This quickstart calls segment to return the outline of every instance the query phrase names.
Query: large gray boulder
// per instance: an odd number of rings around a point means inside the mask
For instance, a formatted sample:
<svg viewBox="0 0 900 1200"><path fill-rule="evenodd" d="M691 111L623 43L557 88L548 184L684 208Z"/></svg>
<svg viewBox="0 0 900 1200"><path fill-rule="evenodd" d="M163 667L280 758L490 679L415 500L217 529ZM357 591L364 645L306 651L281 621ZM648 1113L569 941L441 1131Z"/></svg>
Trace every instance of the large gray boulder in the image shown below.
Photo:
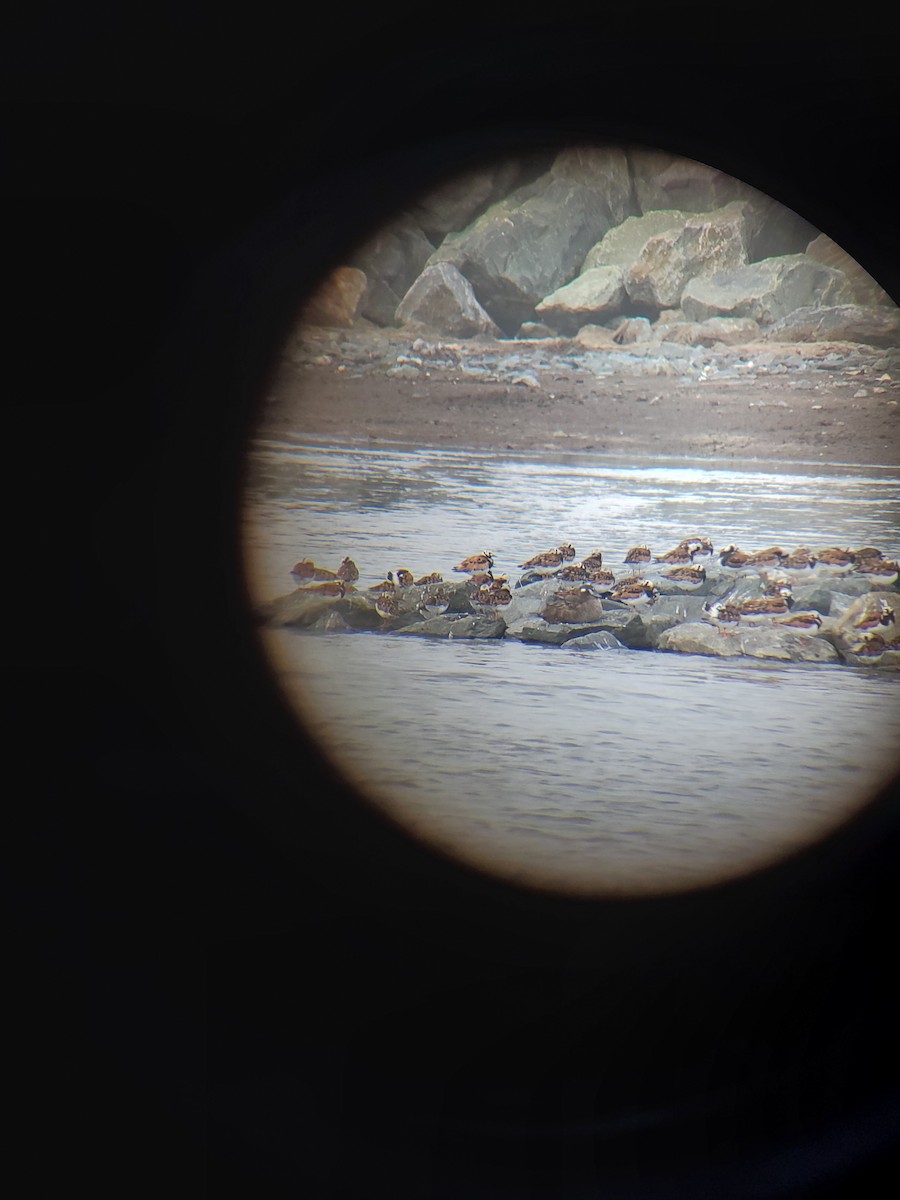
<svg viewBox="0 0 900 1200"><path fill-rule="evenodd" d="M451 262L470 281L477 299L503 331L513 335L523 322L534 319L535 306L545 297L575 277L588 251L610 227L621 222L631 212L631 184L624 152L616 148L563 151L548 172L491 207L466 230L448 236L427 263Z"/></svg>
<svg viewBox="0 0 900 1200"><path fill-rule="evenodd" d="M765 333L762 340L776 342L849 341L873 346L900 347L900 308L883 304L844 304L830 306L810 305L799 308L776 321Z"/></svg>
<svg viewBox="0 0 900 1200"><path fill-rule="evenodd" d="M658 640L657 648L662 651L720 657L745 656L791 662L837 662L839 656L834 647L823 638L779 627L759 627L747 629L723 630L713 625L700 622L689 622L667 629Z"/></svg>
<svg viewBox="0 0 900 1200"><path fill-rule="evenodd" d="M451 263L437 263L425 268L406 293L396 310L394 322L398 325L416 325L454 337L466 338L485 333L498 337L501 332L477 300L470 284Z"/></svg>
<svg viewBox="0 0 900 1200"><path fill-rule="evenodd" d="M618 266L626 270L639 260L646 244L652 239L669 230L682 227L692 214L688 211L674 210L653 210L638 216L629 216L622 223L611 228L588 252L582 265L582 272L601 266Z"/></svg>
<svg viewBox="0 0 900 1200"><path fill-rule="evenodd" d="M535 313L553 329L565 334L575 335L584 325L599 323L612 316L621 313L626 296L622 268L615 266L598 266L584 272L571 282L556 290L535 306Z"/></svg>
<svg viewBox="0 0 900 1200"><path fill-rule="evenodd" d="M461 640L486 640L502 638L506 630L506 625L504 619L487 614L477 614L466 616L457 616L441 615L408 624L395 631L400 635L418 636L427 638Z"/></svg>
<svg viewBox="0 0 900 1200"><path fill-rule="evenodd" d="M843 273L820 263L804 254L792 254L722 270L692 279L686 286L681 297L681 306L688 320L699 322L717 316L750 317L764 325L770 325L796 309L816 302L828 305L849 303L852 297L852 291Z"/></svg>
<svg viewBox="0 0 900 1200"><path fill-rule="evenodd" d="M567 623L550 623L537 616L527 616L508 623L506 636L520 641L559 645L563 644L574 638L581 638L594 633L605 632L610 633L625 647L643 647L645 643L642 618L632 610L618 609L606 611L597 619L583 624Z"/></svg>
<svg viewBox="0 0 900 1200"><path fill-rule="evenodd" d="M802 252L818 231L798 214L759 190L711 166L661 150L641 147L629 149L628 155L633 177L635 195L640 211L645 214L653 210L677 209L697 213L710 211L737 199L752 201L756 217L748 237L748 260L752 262L769 257Z"/></svg>
<svg viewBox="0 0 900 1200"><path fill-rule="evenodd" d="M366 286L359 308L360 315L381 326L391 325L398 305L425 265L434 248L419 226L407 214L383 228L350 256L349 264L362 270L366 277Z"/></svg>
<svg viewBox="0 0 900 1200"><path fill-rule="evenodd" d="M806 247L805 253L823 264L843 271L849 282L853 292L855 303L862 305L870 305L883 304L893 306L894 303L889 295L865 269L846 251L825 234L820 232Z"/></svg>
<svg viewBox="0 0 900 1200"><path fill-rule="evenodd" d="M656 649L662 636L667 630L687 622L703 621L703 606L707 597L694 594L689 596L663 596L647 610L642 613L643 632L641 640L635 645L639 648Z"/></svg>
<svg viewBox="0 0 900 1200"><path fill-rule="evenodd" d="M257 616L261 622L273 627L323 628L326 620L338 616L346 628L358 630L382 628L383 620L374 608L374 601L360 593L353 593L341 599L326 597L312 590L298 588L290 593L280 596L260 607Z"/></svg>
<svg viewBox="0 0 900 1200"><path fill-rule="evenodd" d="M597 632L570 639L566 644L567 649L575 649L584 651L595 650L628 650L613 634L603 630Z"/></svg>
<svg viewBox="0 0 900 1200"><path fill-rule="evenodd" d="M642 214L652 210L677 209L692 212L710 211L732 200L747 197L753 190L747 185L711 166L662 150L646 147L632 147L627 151L637 201Z"/></svg>
<svg viewBox="0 0 900 1200"><path fill-rule="evenodd" d="M448 233L463 230L492 204L506 196L521 180L524 165L518 160L503 160L456 176L436 188L408 207L409 214L436 247Z"/></svg>
<svg viewBox="0 0 900 1200"><path fill-rule="evenodd" d="M747 262L747 248L751 210L746 202L736 201L716 211L688 217L683 224L663 231L645 244L638 259L626 272L625 285L629 298L635 306L659 310L678 306L684 286L692 279L721 270L738 267Z"/></svg>

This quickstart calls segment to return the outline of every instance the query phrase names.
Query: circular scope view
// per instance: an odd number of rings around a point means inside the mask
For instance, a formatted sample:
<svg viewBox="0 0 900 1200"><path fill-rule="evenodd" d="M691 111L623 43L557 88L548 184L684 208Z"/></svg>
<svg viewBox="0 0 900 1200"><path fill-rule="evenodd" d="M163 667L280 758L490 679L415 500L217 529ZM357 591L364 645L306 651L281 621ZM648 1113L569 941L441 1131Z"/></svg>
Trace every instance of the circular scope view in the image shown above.
<svg viewBox="0 0 900 1200"><path fill-rule="evenodd" d="M650 148L578 147L478 168L420 199L338 265L304 309L284 350L247 454L242 531L247 582L263 652L303 725L365 797L420 841L463 864L520 886L583 896L658 895L721 882L774 863L830 833L867 803L896 770L900 743L900 310L867 272L826 234L760 192L707 166Z"/></svg>

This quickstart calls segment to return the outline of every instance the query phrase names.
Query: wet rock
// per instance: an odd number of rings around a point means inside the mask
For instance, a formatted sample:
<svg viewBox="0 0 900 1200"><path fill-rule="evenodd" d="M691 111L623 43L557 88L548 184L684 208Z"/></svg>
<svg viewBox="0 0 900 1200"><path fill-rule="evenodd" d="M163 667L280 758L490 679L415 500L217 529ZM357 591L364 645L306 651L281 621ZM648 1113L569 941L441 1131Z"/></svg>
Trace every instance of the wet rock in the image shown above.
<svg viewBox="0 0 900 1200"><path fill-rule="evenodd" d="M821 581L817 586L831 593L832 601L831 612L842 611L851 600L865 595L870 592L882 591L890 593L896 593L896 585L882 585L876 584L864 576L851 573ZM800 593L795 591L795 596L799 597Z"/></svg>
<svg viewBox="0 0 900 1200"><path fill-rule="evenodd" d="M614 266L599 266L585 271L571 282L553 292L536 305L534 312L555 329L563 333L574 334L586 324L595 323L620 312L626 296L621 268Z"/></svg>
<svg viewBox="0 0 900 1200"><path fill-rule="evenodd" d="M505 333L512 335L524 321L532 320L537 303L576 276L588 250L608 229L628 216L631 188L624 151L567 150L558 156L549 172L493 205L462 233L449 235L429 260L429 264L451 262L470 283L479 302Z"/></svg>
<svg viewBox="0 0 900 1200"><path fill-rule="evenodd" d="M425 268L412 285L395 311L395 319L398 325L417 325L456 337L465 338L485 333L497 336L500 331L476 299L470 284L451 263L437 263Z"/></svg>
<svg viewBox="0 0 900 1200"><path fill-rule="evenodd" d="M849 283L842 273L802 254L795 254L771 258L763 261L718 271L691 280L682 292L681 305L687 318L698 322L717 316L750 317L764 325L771 324L798 308L816 301L827 305L848 303L852 295Z"/></svg>
<svg viewBox="0 0 900 1200"><path fill-rule="evenodd" d="M814 584L803 587L795 587L793 592L794 608L799 611L815 611L826 617L831 611L834 595L833 590Z"/></svg>
<svg viewBox="0 0 900 1200"><path fill-rule="evenodd" d="M349 328L356 319L367 283L367 276L362 270L349 266L339 266L332 271L303 308L302 322L314 325L336 328Z"/></svg>
<svg viewBox="0 0 900 1200"><path fill-rule="evenodd" d="M322 614L309 628L314 631L331 633L338 632L343 633L352 632L353 628L339 611L333 608L329 612Z"/></svg>
<svg viewBox="0 0 900 1200"><path fill-rule="evenodd" d="M431 638L461 640L493 639L502 638L507 630L504 619L487 614L478 614L466 616L453 616L445 614L409 624L397 630L398 634Z"/></svg>
<svg viewBox="0 0 900 1200"><path fill-rule="evenodd" d="M716 169L699 162L664 151L649 148L638 147L627 150L633 178L635 194L642 214L652 210L679 209L691 212L709 211L735 199L750 195L753 189Z"/></svg>
<svg viewBox="0 0 900 1200"><path fill-rule="evenodd" d="M536 616L527 616L509 623L506 636L525 642L535 642L558 645L564 644L574 638L601 632L612 633L624 646L640 646L643 642L643 622L638 614L628 609L605 610L597 619L584 623L549 623Z"/></svg>
<svg viewBox="0 0 900 1200"><path fill-rule="evenodd" d="M844 656L844 662L850 666L860 666L895 671L900 670L900 648L886 650L881 657L874 660L869 655L847 652Z"/></svg>
<svg viewBox="0 0 900 1200"><path fill-rule="evenodd" d="M805 253L825 265L841 270L847 278L852 289L855 303L862 305L894 305L891 297L863 267L847 252L824 233L820 233L807 245Z"/></svg>
<svg viewBox="0 0 900 1200"><path fill-rule="evenodd" d="M258 616L260 621L273 627L286 627L291 626L301 628L324 627L324 621L332 614L338 614L349 629L373 629L381 626L383 620L375 610L373 601L357 592L341 598L324 597L310 590L300 588L275 599L259 609Z"/></svg>
<svg viewBox="0 0 900 1200"><path fill-rule="evenodd" d="M434 248L419 226L407 215L384 227L350 257L351 264L365 272L367 283L359 308L359 314L381 327L393 324L397 306L423 268Z"/></svg>
<svg viewBox="0 0 900 1200"><path fill-rule="evenodd" d="M691 280L715 271L737 267L746 263L751 211L747 202L737 201L713 212L688 216L682 225L667 229L646 242L638 259L626 272L625 287L632 304L658 309L678 306L684 286Z"/></svg>
<svg viewBox="0 0 900 1200"><path fill-rule="evenodd" d="M624 650L628 649L612 633L604 630L571 639L566 643L567 649L590 650Z"/></svg>
<svg viewBox="0 0 900 1200"><path fill-rule="evenodd" d="M320 597L298 588L290 593L280 596L258 608L257 617L260 622L275 627L282 627L294 625L302 627L312 625L319 617L328 613L336 601Z"/></svg>
<svg viewBox="0 0 900 1200"><path fill-rule="evenodd" d="M620 224L610 229L589 251L585 258L581 269L582 273L604 266L619 267L624 273L640 260L644 249L651 240L669 230L682 227L692 214L685 210L648 211L640 216L630 216Z"/></svg>
<svg viewBox="0 0 900 1200"><path fill-rule="evenodd" d="M706 597L694 594L682 596L676 595L661 596L659 600L641 614L643 629L642 634L632 644L635 648L646 649L656 649L664 632L687 622L703 620Z"/></svg>
<svg viewBox="0 0 900 1200"><path fill-rule="evenodd" d="M877 346L900 346L900 308L889 303L879 304L803 305L774 323L763 335L764 341L797 342L847 341Z"/></svg>
<svg viewBox="0 0 900 1200"><path fill-rule="evenodd" d="M839 654L826 639L778 627L763 627L723 630L713 625L699 622L689 622L670 628L660 636L657 647L661 651L720 657L745 656L789 662L836 662Z"/></svg>
<svg viewBox="0 0 900 1200"><path fill-rule="evenodd" d="M506 196L520 180L524 164L515 160L507 160L470 171L455 177L430 192L421 200L409 206L410 214L433 244L428 253L439 244L448 233L462 230L474 220L490 205Z"/></svg>

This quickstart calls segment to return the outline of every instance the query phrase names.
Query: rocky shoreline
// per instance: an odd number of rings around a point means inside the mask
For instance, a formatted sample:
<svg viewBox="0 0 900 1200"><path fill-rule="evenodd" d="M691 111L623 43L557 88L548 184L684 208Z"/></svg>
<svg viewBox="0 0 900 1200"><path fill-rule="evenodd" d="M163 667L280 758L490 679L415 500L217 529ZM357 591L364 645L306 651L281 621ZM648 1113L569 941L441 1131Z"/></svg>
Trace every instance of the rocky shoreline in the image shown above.
<svg viewBox="0 0 900 1200"><path fill-rule="evenodd" d="M752 628L741 620L726 622L715 619L715 601L726 597L737 603L771 594L771 583L780 579L778 571L752 570L729 574L717 564L708 567L700 587L689 587L666 577L666 573L652 566L647 572L659 596L639 610L602 592L590 620L552 621L540 616L550 598L573 584L556 576L543 577L527 571L517 579L503 612L483 611L477 600L478 585L467 578L442 585L447 612L432 616L421 607L428 584L393 586L390 615L379 613L379 591L347 587L343 596L327 595L303 586L259 608L259 622L273 628L290 628L315 633L369 632L457 640L505 639L561 646L576 650L655 651L723 657L747 657L785 662L837 663L900 670L900 590L895 583L879 585L861 573L823 573L798 586L785 584L791 595L791 612L816 614L806 630L787 627L774 617ZM633 574L631 567L616 571L620 579Z"/></svg>
<svg viewBox="0 0 900 1200"><path fill-rule="evenodd" d="M361 318L345 331L307 325L287 346L259 415L259 430L267 436L424 445L491 450L589 452L649 456L690 456L722 461L743 460L900 465L900 351L836 342L705 347L660 343L590 348L590 334L554 339L441 338L376 327Z"/></svg>
<svg viewBox="0 0 900 1200"><path fill-rule="evenodd" d="M470 173L412 204L337 267L306 304L287 342L260 417L267 430L315 437L516 450L547 450L897 465L900 461L900 310L858 262L799 216L746 185L696 162L647 148L575 148L542 158L501 162Z"/></svg>

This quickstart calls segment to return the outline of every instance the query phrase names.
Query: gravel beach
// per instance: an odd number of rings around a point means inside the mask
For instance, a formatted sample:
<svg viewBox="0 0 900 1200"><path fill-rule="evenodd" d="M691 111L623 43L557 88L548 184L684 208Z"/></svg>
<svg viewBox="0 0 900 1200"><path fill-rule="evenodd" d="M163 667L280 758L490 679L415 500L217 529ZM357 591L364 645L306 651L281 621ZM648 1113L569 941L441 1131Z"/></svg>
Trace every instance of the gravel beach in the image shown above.
<svg viewBox="0 0 900 1200"><path fill-rule="evenodd" d="M900 464L900 352L850 343L754 344L708 348L651 342L596 351L567 338L442 340L401 329L383 330L363 321L347 331L307 326L287 345L260 410L259 433L321 439L424 444L456 448L594 452L621 454L695 456L726 462L732 459L894 466Z"/></svg>

